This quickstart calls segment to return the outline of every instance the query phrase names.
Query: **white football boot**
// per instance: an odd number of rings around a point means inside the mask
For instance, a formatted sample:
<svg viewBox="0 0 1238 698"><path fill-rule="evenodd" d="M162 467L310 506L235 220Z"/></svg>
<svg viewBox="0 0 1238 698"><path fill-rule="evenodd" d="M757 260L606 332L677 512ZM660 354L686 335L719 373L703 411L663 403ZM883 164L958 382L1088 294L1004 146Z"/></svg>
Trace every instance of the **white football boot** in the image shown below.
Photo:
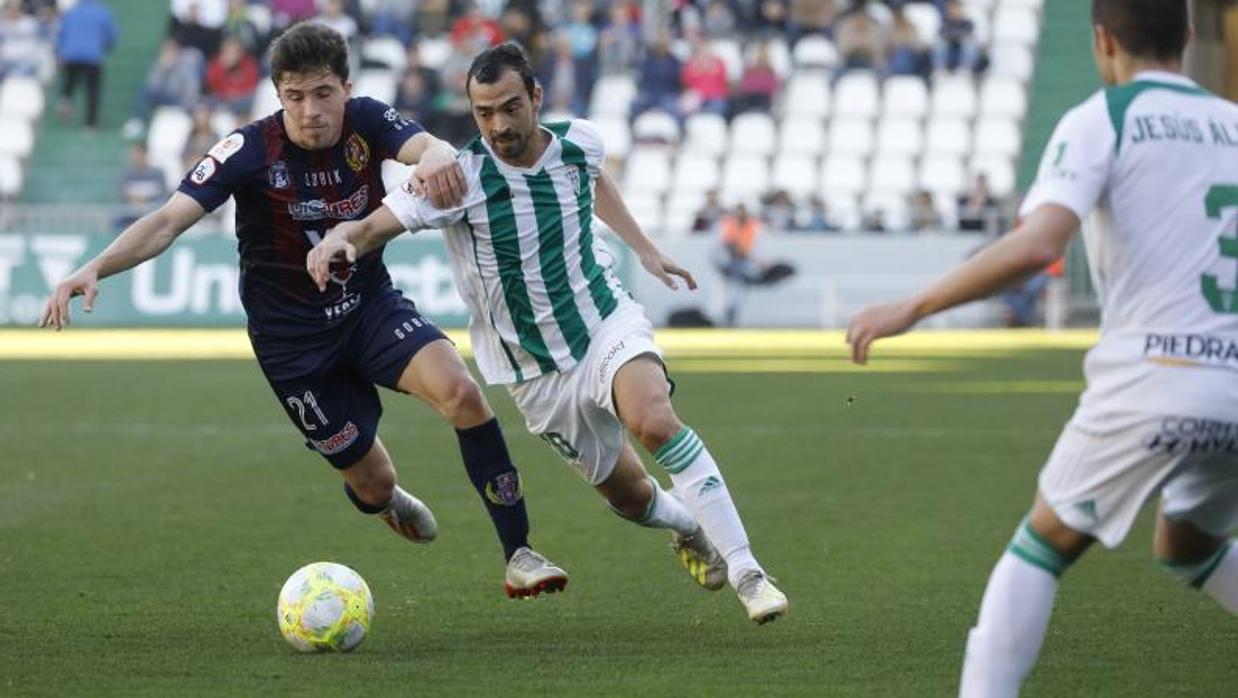
<svg viewBox="0 0 1238 698"><path fill-rule="evenodd" d="M744 606L750 619L759 625L780 618L788 612L788 599L763 572L755 569L744 574L740 579L736 587L739 599Z"/></svg>
<svg viewBox="0 0 1238 698"><path fill-rule="evenodd" d="M689 575L700 585L708 590L715 591L723 587L727 582L727 565L725 560L709 540L699 525L694 532L688 535L682 535L672 530L672 548Z"/></svg>
<svg viewBox="0 0 1238 698"><path fill-rule="evenodd" d="M397 486L392 499L379 514L380 518L397 534L415 543L428 543L434 540L437 534L437 525L434 515L425 503Z"/></svg>
<svg viewBox="0 0 1238 698"><path fill-rule="evenodd" d="M564 590L568 582L568 575L564 570L550 562L547 558L528 547L520 547L513 555L507 565L505 579L505 592L508 598L531 598L543 593L554 593Z"/></svg>

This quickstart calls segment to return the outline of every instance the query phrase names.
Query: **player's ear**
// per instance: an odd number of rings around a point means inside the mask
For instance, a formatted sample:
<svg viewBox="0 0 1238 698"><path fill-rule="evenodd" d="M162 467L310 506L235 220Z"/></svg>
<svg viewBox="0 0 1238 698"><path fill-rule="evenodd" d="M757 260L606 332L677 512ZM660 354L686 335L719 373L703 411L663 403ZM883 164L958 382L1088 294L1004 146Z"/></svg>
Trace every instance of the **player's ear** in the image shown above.
<svg viewBox="0 0 1238 698"><path fill-rule="evenodd" d="M540 82L535 82L532 93L532 102L534 114L540 113L543 101L543 90Z"/></svg>
<svg viewBox="0 0 1238 698"><path fill-rule="evenodd" d="M351 92L353 87L353 83L349 80L345 80L342 84L342 87L345 98L347 99L351 97Z"/></svg>

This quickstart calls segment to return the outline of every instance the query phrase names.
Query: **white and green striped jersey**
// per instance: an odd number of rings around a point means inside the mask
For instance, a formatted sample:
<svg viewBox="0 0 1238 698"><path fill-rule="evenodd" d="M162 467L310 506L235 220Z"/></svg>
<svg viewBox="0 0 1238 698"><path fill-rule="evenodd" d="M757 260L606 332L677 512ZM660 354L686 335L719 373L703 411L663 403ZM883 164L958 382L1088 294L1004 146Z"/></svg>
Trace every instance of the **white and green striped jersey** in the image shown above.
<svg viewBox="0 0 1238 698"><path fill-rule="evenodd" d="M543 124L553 139L537 163L529 168L518 168L502 162L479 136L458 155L470 188L459 208L439 210L404 187L390 193L383 202L407 229L442 228L458 290L471 311L470 336L478 365L488 384L519 383L548 372L568 370L584 357L596 329L621 305L634 303L612 271L613 257L593 231L594 191L605 155L603 143L595 127L583 120Z"/></svg>
<svg viewBox="0 0 1238 698"><path fill-rule="evenodd" d="M1132 82L1098 92L1063 116L1048 144L1036 179L1021 208L1024 216L1045 203L1066 207L1087 223L1083 237L1102 308L1101 338L1084 363L1088 386L1081 401L1081 416L1090 417L1118 412L1211 416L1224 404L1230 411L1238 401L1238 106L1210 94L1182 75L1150 71L1137 74Z"/></svg>

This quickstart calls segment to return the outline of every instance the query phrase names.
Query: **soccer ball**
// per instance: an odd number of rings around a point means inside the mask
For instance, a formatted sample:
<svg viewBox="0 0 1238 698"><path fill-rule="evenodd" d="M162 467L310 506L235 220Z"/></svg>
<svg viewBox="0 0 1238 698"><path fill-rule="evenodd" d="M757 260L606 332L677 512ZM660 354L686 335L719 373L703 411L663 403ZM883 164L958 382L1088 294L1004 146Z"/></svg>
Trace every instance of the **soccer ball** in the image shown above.
<svg viewBox="0 0 1238 698"><path fill-rule="evenodd" d="M370 627L374 613L373 599L368 586L358 573L346 566L330 562L315 562L299 569L290 576L280 591L277 607L277 619L282 635L293 647L302 652L346 652L354 649L363 641Z"/></svg>

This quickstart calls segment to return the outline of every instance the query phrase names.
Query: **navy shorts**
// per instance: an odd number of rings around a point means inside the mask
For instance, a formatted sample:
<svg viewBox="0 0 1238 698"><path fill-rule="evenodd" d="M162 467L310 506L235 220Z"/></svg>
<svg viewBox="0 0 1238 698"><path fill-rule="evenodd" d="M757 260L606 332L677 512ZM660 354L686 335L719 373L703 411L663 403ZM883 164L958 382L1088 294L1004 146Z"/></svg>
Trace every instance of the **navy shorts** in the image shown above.
<svg viewBox="0 0 1238 698"><path fill-rule="evenodd" d="M396 390L399 378L414 355L429 342L447 338L434 324L422 317L411 300L389 288L357 309L356 313L330 332L306 338L289 339L265 337L251 328L250 336L259 364L282 406L306 440L306 446L320 453L338 470L356 464L370 449L376 436L382 408L376 385Z"/></svg>

